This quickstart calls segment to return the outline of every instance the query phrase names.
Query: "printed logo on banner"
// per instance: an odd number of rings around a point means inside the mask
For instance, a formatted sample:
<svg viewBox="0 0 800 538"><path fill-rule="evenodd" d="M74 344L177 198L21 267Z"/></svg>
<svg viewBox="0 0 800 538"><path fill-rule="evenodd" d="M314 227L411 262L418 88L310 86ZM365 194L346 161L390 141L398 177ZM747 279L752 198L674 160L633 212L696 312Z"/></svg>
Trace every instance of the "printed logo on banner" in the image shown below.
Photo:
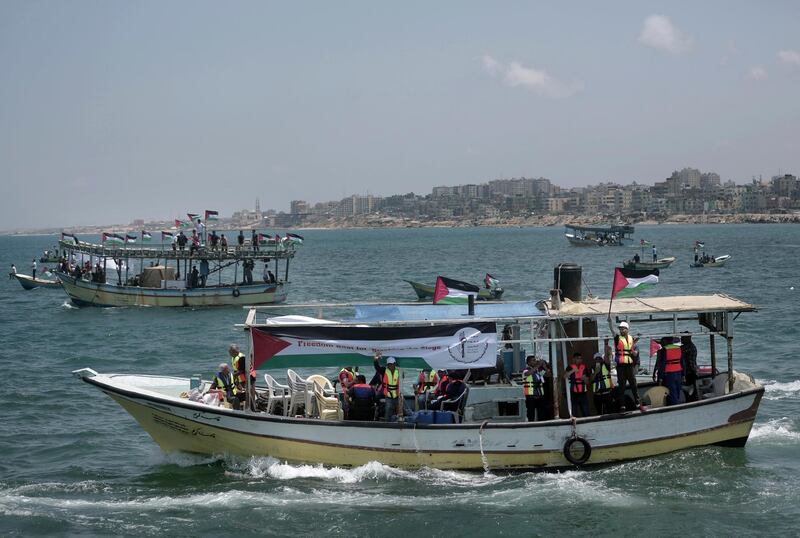
<svg viewBox="0 0 800 538"><path fill-rule="evenodd" d="M458 344L451 345L448 350L450 355L455 361L466 364L477 362L485 356L489 347L488 341L484 338L482 338L483 334L478 330L473 328L466 328L459 331L456 336L458 337Z"/></svg>

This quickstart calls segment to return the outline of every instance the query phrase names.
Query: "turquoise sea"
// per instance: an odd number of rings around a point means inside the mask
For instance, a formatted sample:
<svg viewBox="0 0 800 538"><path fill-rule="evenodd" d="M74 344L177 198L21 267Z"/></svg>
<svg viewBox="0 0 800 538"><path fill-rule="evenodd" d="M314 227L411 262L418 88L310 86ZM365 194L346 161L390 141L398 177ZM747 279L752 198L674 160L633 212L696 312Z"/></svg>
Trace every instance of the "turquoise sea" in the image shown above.
<svg viewBox="0 0 800 538"><path fill-rule="evenodd" d="M639 536L795 536L800 534L800 367L797 363L800 309L800 227L788 225L671 226L637 226L635 237L653 240L662 256L679 256L654 290L661 294L724 292L759 305L759 311L739 317L735 342L736 365L767 386L757 421L746 448L702 448L597 469L551 473L473 473L426 470L411 472L373 463L354 469L292 465L266 458L238 459L164 454L122 409L105 395L73 378L69 372L85 366L104 371L188 375L200 372L210 375L231 342L245 343L244 333L235 327L245 316L240 309L73 308L61 290L24 291L17 282L3 278L0 288L0 352L6 376L0 398L0 536L261 536L265 535L432 536ZM400 229L308 231L300 253L292 263L290 302L409 300L415 296L403 278L433 282L437 274L479 282L487 271L501 280L508 300L543 298L552 286L552 268L562 261L582 264L587 285L595 295L608 296L614 264L636 252L631 248L582 249L568 246L561 227L547 228ZM54 236L0 237L0 264L27 273L31 259L56 242ZM690 269L691 244L703 239L710 254L732 254L732 262L720 269Z"/></svg>

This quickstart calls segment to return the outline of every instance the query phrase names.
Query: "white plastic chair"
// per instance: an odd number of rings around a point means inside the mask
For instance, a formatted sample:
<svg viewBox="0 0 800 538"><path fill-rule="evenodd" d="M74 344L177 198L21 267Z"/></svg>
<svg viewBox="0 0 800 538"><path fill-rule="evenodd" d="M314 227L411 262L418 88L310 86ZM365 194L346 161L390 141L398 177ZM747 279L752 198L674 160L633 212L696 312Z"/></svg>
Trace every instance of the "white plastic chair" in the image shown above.
<svg viewBox="0 0 800 538"><path fill-rule="evenodd" d="M290 398L290 387L279 383L270 375L265 373L264 377L267 387L268 402L266 412L268 414L273 414L276 406L279 401L282 405L282 412L285 417L288 413L288 401Z"/></svg>
<svg viewBox="0 0 800 538"><path fill-rule="evenodd" d="M299 376L295 371L288 369L287 374L288 384L290 392L290 396L287 416L295 416L297 411L302 405L304 408L307 417L309 412L309 393L306 379Z"/></svg>

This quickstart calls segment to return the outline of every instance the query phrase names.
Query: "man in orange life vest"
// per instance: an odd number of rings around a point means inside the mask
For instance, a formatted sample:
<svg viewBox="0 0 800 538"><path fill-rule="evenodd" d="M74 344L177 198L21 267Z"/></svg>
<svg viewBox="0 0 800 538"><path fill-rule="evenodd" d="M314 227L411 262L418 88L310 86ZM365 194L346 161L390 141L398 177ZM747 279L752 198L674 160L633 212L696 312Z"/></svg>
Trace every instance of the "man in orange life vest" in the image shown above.
<svg viewBox="0 0 800 538"><path fill-rule="evenodd" d="M411 415L411 411L405 404L401 391L401 376L400 371L396 364L396 360L393 356L387 358L385 367L380 365L381 352L377 351L374 356L374 366L376 371L376 375L380 375L382 379L383 395L385 400L384 409L384 418L388 423L393 415L400 415L401 405L402 411L405 415Z"/></svg>
<svg viewBox="0 0 800 538"><path fill-rule="evenodd" d="M587 393L589 381L589 370L584 362L580 352L573 353L573 359L567 370L564 374L564 379L570 380L570 396L572 404L572 415L578 417L584 417L589 416L588 394Z"/></svg>
<svg viewBox="0 0 800 538"><path fill-rule="evenodd" d="M435 388L438 384L439 378L435 370L428 368L421 370L418 381L414 386L415 392L417 396L418 407L422 409L426 409L429 400Z"/></svg>
<svg viewBox="0 0 800 538"><path fill-rule="evenodd" d="M247 387L247 362L245 354L243 354L237 344L233 343L229 347L228 352L231 359L231 365L238 384L242 387ZM250 381L248 398L252 407L256 400L256 393L255 388L257 377L257 372L253 369L251 364L250 371ZM241 400L244 402L244 393Z"/></svg>
<svg viewBox="0 0 800 538"><path fill-rule="evenodd" d="M654 380L658 379L659 384L662 385L670 391L667 397L667 405L675 405L684 402L682 386L685 380L686 365L680 342L675 342L672 337L663 337L661 340L661 349L658 350L656 362L653 375Z"/></svg>
<svg viewBox="0 0 800 538"><path fill-rule="evenodd" d="M626 384L630 386L635 406L642 410L644 410L640 400L636 378L636 374L639 361L639 351L636 345L639 337L632 337L629 333L629 326L627 322L623 321L618 324L619 334L616 333L609 317L609 324L613 333L615 333L614 340L614 348L615 360L617 368L618 387L620 398L621 410L625 412L625 396Z"/></svg>

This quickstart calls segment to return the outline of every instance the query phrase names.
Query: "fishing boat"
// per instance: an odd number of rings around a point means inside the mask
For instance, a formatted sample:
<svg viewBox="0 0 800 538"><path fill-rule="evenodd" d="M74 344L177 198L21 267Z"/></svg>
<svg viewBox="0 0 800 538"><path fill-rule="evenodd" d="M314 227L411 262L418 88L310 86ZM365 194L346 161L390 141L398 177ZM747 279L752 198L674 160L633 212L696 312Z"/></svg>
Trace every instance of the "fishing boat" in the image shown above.
<svg viewBox="0 0 800 538"><path fill-rule="evenodd" d="M691 268L718 267L723 267L727 261L731 259L732 255L721 255L723 256L715 257L699 258L697 262L690 264Z"/></svg>
<svg viewBox="0 0 800 538"><path fill-rule="evenodd" d="M583 247L592 246L620 246L624 245L625 241L630 241L634 232L634 227L629 225L597 226L587 226L567 224L565 227L566 231L565 236L571 245Z"/></svg>
<svg viewBox="0 0 800 538"><path fill-rule="evenodd" d="M642 270L663 269L668 267L677 260L675 256L670 257L660 258L653 262L639 261L638 262L633 259L627 260L623 264L624 267L633 269Z"/></svg>
<svg viewBox="0 0 800 538"><path fill-rule="evenodd" d="M58 248L54 246L53 249L48 249L44 250L42 254L39 258L39 262L44 263L55 263L59 262L61 258L59 254Z"/></svg>
<svg viewBox="0 0 800 538"><path fill-rule="evenodd" d="M35 278L29 275L16 273L12 274L25 290L30 290L38 288L61 288L61 283L58 279L54 280L49 279Z"/></svg>
<svg viewBox="0 0 800 538"><path fill-rule="evenodd" d="M375 461L396 467L478 470L557 469L622 462L704 445L743 447L748 439L764 390L750 375L733 370L733 323L740 313L755 311L752 305L722 294L634 299L574 301L555 296L539 303L480 303L469 310L461 305L381 304L352 305L355 313L335 320L296 316L275 316L271 307L251 308L242 327L249 336L251 365L276 375L288 368L286 386L265 374L265 386L256 385L263 411L236 410L201 399L211 381L162 375L99 373L87 367L74 372L75 376L119 402L163 450L216 455L267 456L290 462L353 467ZM565 395L569 390L563 378L568 358L577 349L589 357L614 335L603 327L612 320L632 322L642 339L681 335L691 328L696 342L709 341L700 358L712 363L698 381L697 401L663 406L663 387L640 386L647 408L576 417ZM407 407L422 406L408 386L420 368L447 369L455 377L463 374L466 386L458 399L442 401L442 411L415 411L392 420L342 420L342 409L329 381L320 373L334 376L341 366L371 367L375 350L394 357L404 373L400 385ZM554 418L528 423L519 372L526 353L547 361L554 374L545 383ZM717 361L718 341L724 341L728 360ZM303 379L295 370L317 372ZM513 348L497 355L499 344ZM322 309L324 304L292 306Z"/></svg>
<svg viewBox="0 0 800 538"><path fill-rule="evenodd" d="M429 285L409 280L404 280L409 283L416 293L419 300L428 300L434 298L435 286L433 285ZM502 287L494 287L492 288L480 288L477 295L478 300L490 301L495 300L500 300L504 291Z"/></svg>
<svg viewBox="0 0 800 538"><path fill-rule="evenodd" d="M168 245L149 247L131 247L62 240L60 244L78 259L79 264L88 259L92 267L98 265L103 269L93 273L76 274L63 272L57 273L65 291L73 303L80 306L146 306L179 307L234 306L280 303L286 300L289 289L289 263L296 253L294 242L272 240L256 248L250 245L240 247L212 248L204 245L195 250L174 249ZM256 262L263 262L266 268L274 269L274 282L252 277ZM206 278L201 280L192 268L208 268ZM106 272L107 265L111 263L119 269ZM140 271L132 272L138 261Z"/></svg>

